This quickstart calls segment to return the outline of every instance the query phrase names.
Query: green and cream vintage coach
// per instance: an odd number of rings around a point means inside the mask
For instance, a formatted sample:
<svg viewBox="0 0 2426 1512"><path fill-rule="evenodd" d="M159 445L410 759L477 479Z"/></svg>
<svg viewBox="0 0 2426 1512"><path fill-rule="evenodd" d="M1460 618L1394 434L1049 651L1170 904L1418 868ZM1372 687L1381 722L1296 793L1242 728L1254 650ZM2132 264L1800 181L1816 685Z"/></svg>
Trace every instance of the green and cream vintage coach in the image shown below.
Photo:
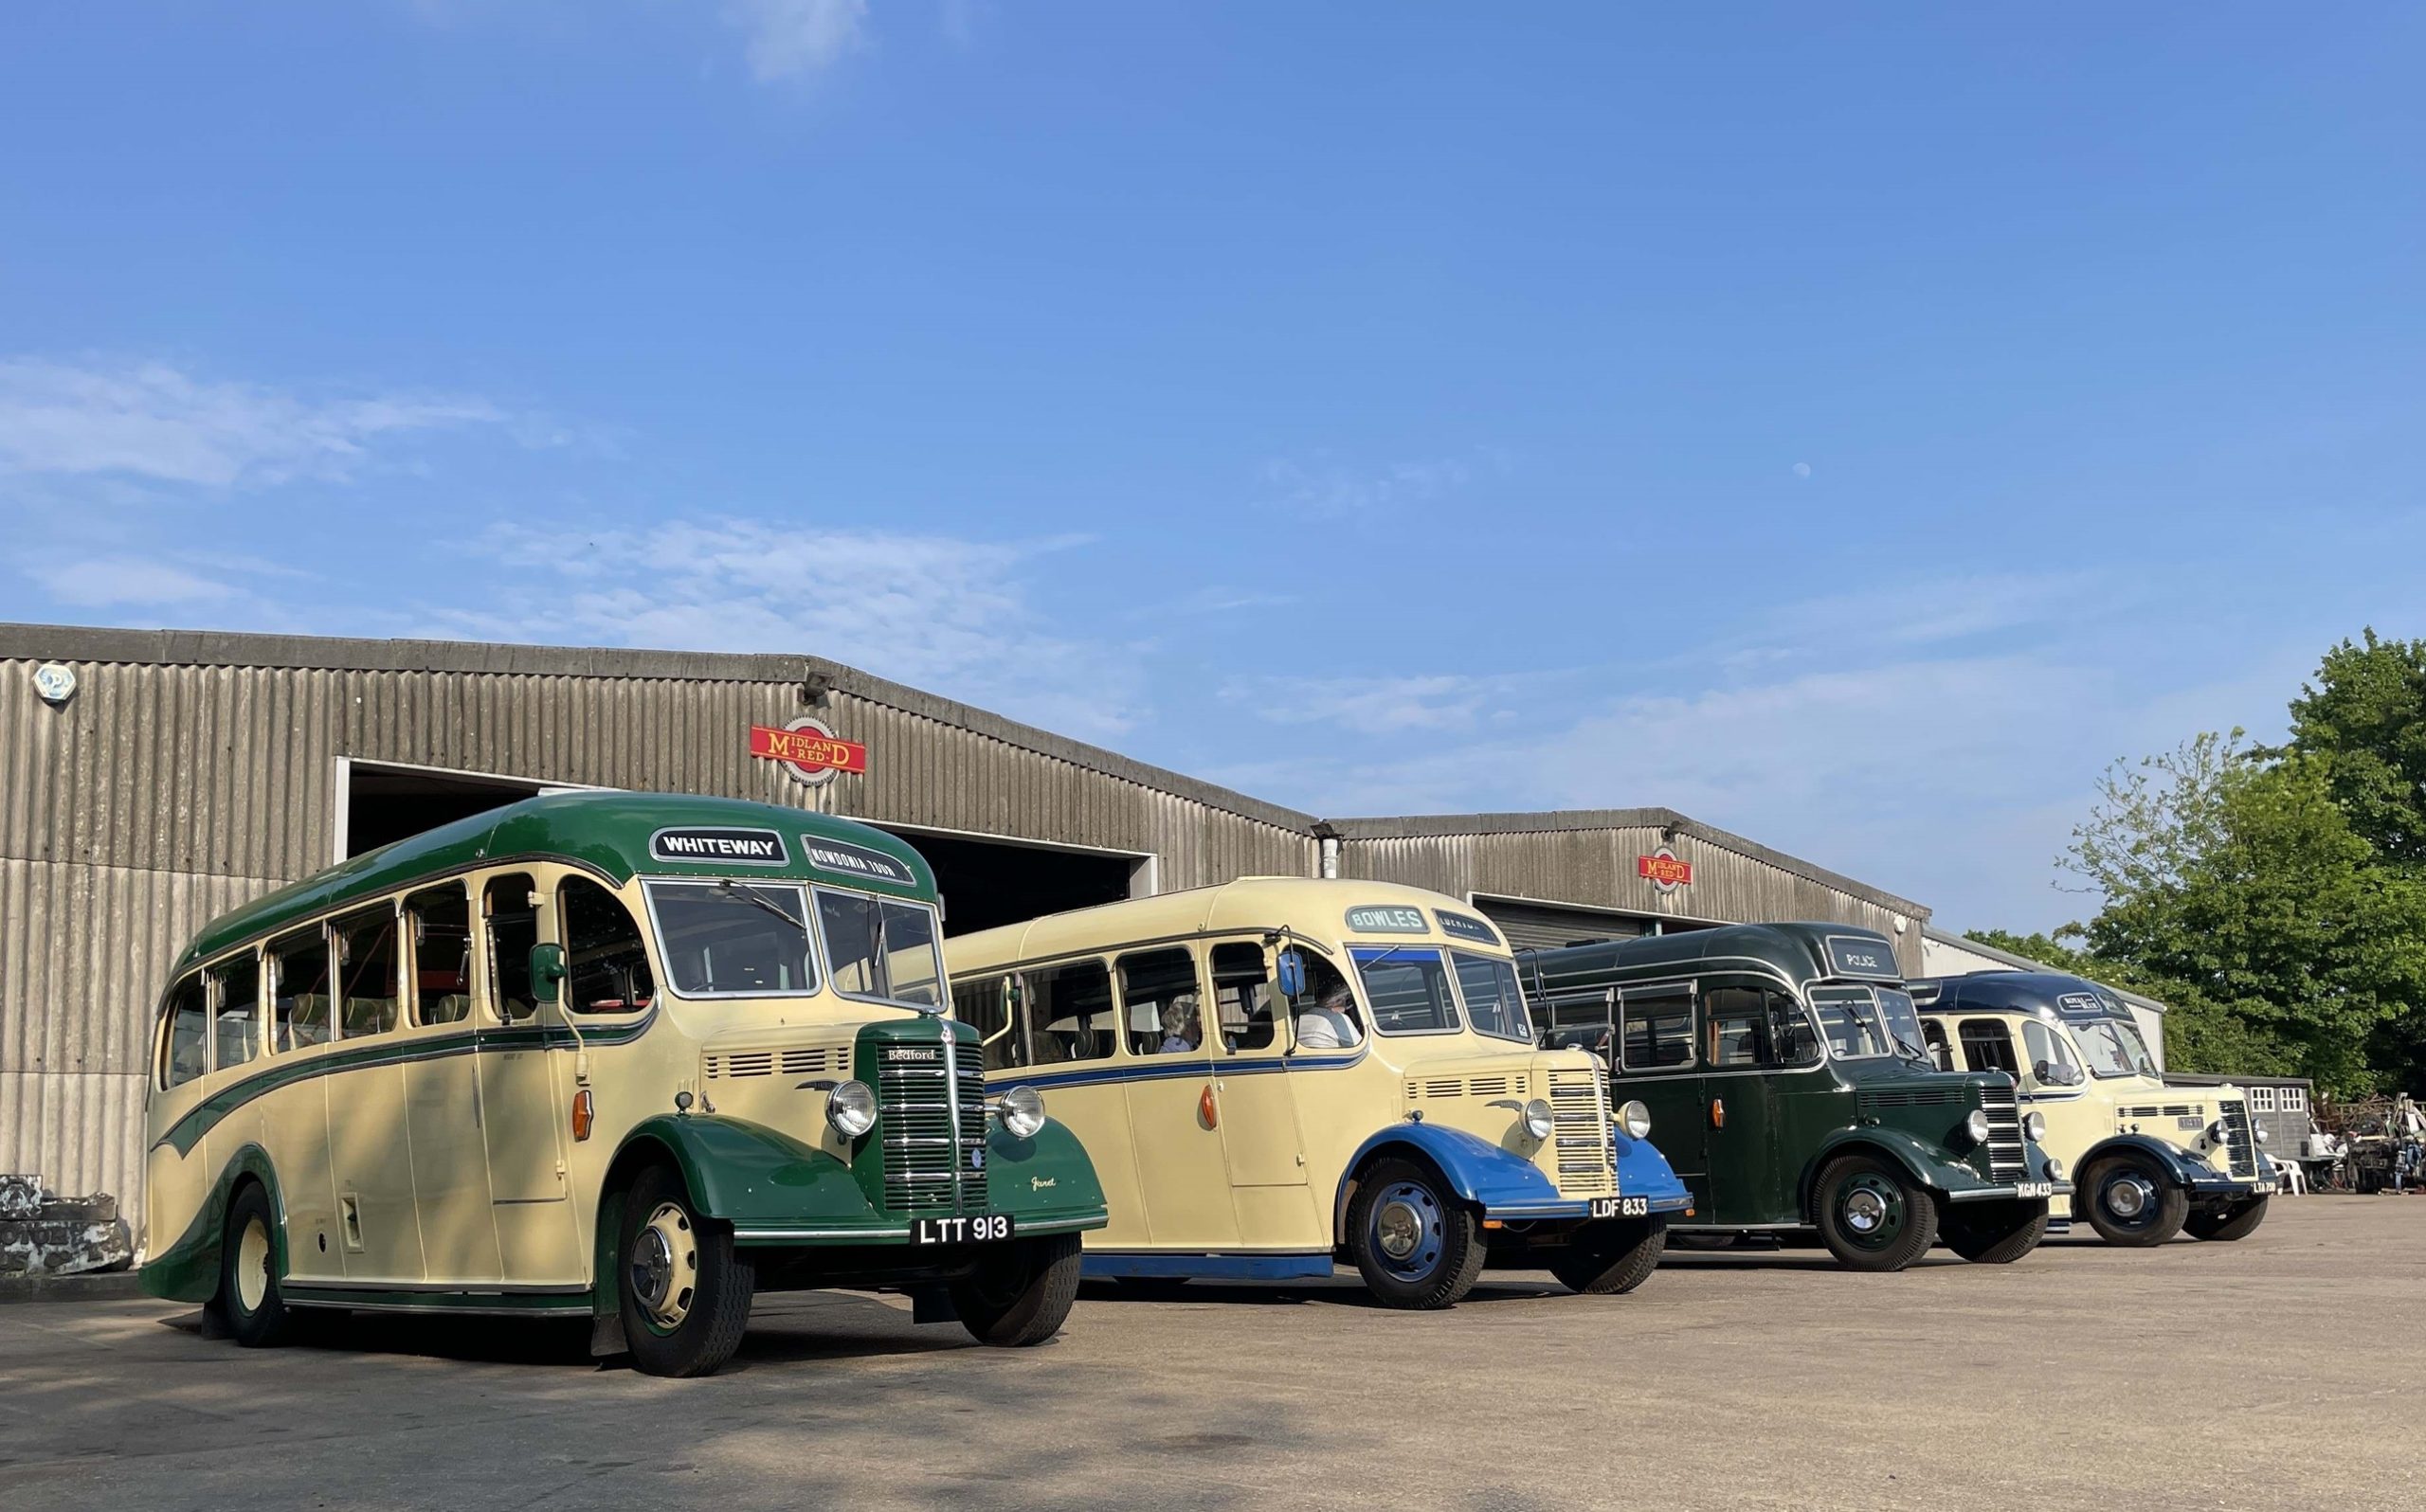
<svg viewBox="0 0 2426 1512"><path fill-rule="evenodd" d="M1874 932L1828 923L1730 926L1525 954L1518 963L1548 1043L1595 1050L1609 1063L1614 1097L1647 1105L1663 1152L1695 1197L1693 1217L1672 1223L1674 1233L1732 1234L1814 1230L1842 1264L1862 1270L1901 1270L1941 1240L1967 1259L2001 1264L2030 1252L2046 1231L2051 1198L2072 1190L2035 1142L2044 1121L2019 1112L2014 1080L2002 1074L1946 1074L1930 1063L1910 998L1902 990L1891 941Z"/></svg>
<svg viewBox="0 0 2426 1512"><path fill-rule="evenodd" d="M208 1305L242 1344L276 1342L301 1308L588 1316L599 1353L627 1349L642 1370L677 1376L711 1372L738 1346L755 1290L838 1286L898 1287L990 1344L1034 1344L1058 1330L1076 1294L1080 1233L1105 1223L1104 1198L1085 1152L1029 1088L989 1089L969 1028L950 1021L933 874L913 848L872 828L782 807L697 798L588 792L534 798L353 858L215 921L185 950L161 1000L148 1107L149 1292Z"/></svg>

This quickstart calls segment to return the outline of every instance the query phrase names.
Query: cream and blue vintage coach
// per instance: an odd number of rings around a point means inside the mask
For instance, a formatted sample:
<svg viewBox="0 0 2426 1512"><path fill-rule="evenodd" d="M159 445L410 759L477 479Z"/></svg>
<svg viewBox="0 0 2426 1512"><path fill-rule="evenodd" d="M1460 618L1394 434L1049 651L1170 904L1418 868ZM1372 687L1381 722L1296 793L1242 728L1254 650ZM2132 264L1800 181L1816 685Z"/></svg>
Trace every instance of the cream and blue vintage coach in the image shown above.
<svg viewBox="0 0 2426 1512"><path fill-rule="evenodd" d="M2058 1200L2057 1215L2085 1219L2107 1242L2123 1246L2155 1246L2185 1231L2200 1239L2225 1241L2246 1237L2262 1224L2277 1178L2262 1148L2265 1131L2253 1124L2245 1095L2236 1088L2180 1088L2165 1084L2127 1008L2108 990L2080 977L2052 972L2001 971L1912 982L1931 1053L1946 1068L2004 1071L2019 1084L2021 1104L2044 1119L2046 1148L2074 1172L2075 1192Z"/></svg>
<svg viewBox="0 0 2426 1512"><path fill-rule="evenodd" d="M898 1287L990 1344L1035 1344L1057 1331L1076 1296L1080 1233L1105 1222L1103 1197L1083 1149L1026 1086L990 1089L970 1032L950 1020L933 875L915 851L877 830L792 809L710 799L590 792L541 797L462 820L350 860L212 922L177 962L158 1014L148 1118L147 1219L158 1250L141 1273L152 1295L206 1303L242 1344L276 1342L304 1308L590 1317L594 1347L661 1375L702 1375L727 1359L742 1338L753 1291L829 1286Z"/></svg>
<svg viewBox="0 0 2426 1512"><path fill-rule="evenodd" d="M1648 1140L1648 1116L1638 1104L1611 1111L1599 1064L1581 1053L1537 1051L1510 953L1494 927L1451 898L1408 887L1336 880L1246 877L1225 885L1071 911L951 940L955 1015L977 1029L988 1073L1045 1090L1093 1155L1109 1199L1110 1224L1087 1237L1084 1272L1154 1286L1199 1278L1281 1280L1330 1276L1345 1257L1379 1301L1401 1307L1446 1307L1469 1292L1484 1264L1548 1269L1579 1291L1629 1291L1657 1265L1668 1219L1688 1207L1686 1192Z"/></svg>

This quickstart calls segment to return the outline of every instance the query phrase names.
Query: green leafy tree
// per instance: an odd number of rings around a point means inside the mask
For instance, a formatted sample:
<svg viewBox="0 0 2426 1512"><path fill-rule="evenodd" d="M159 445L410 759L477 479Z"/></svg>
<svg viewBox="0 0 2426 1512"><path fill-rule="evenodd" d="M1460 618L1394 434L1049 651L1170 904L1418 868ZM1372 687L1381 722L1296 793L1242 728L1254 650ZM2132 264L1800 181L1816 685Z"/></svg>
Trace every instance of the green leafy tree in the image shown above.
<svg viewBox="0 0 2426 1512"><path fill-rule="evenodd" d="M2354 829L2385 862L2415 874L2426 869L2426 640L2384 640L2370 627L2360 643L2345 639L2326 653L2314 678L2291 703L2291 750L2329 759L2333 795Z"/></svg>
<svg viewBox="0 0 2426 1512"><path fill-rule="evenodd" d="M2336 801L2330 759L2293 751L2270 761L2241 747L2237 739L2205 734L2168 757L2110 772L2100 806L2076 833L2070 865L2102 892L2105 905L2085 931L2091 956L2127 969L2151 988L2172 982L2184 1037L2203 1044L2196 1057L2231 1053L2295 1067L2339 1095L2371 1090L2381 1080L2376 1055L2426 997L2426 888L2384 866Z"/></svg>

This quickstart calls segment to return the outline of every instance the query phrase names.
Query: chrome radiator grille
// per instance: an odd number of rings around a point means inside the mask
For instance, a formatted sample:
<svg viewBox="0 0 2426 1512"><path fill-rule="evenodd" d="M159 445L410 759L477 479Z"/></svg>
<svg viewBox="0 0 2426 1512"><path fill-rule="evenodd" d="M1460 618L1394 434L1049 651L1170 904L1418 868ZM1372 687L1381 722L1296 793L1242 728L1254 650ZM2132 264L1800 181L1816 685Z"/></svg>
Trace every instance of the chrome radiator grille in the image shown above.
<svg viewBox="0 0 2426 1512"><path fill-rule="evenodd" d="M2254 1177L2256 1173L2254 1141L2246 1100L2224 1100L2221 1105L2221 1121L2224 1125L2230 1174L2236 1177Z"/></svg>
<svg viewBox="0 0 2426 1512"><path fill-rule="evenodd" d="M2028 1172L2015 1090L2010 1085L1982 1086L1982 1098L1990 1131L1987 1145L1991 1179L1999 1180L2022 1180Z"/></svg>
<svg viewBox="0 0 2426 1512"><path fill-rule="evenodd" d="M963 1056L956 1039L948 1035L938 1046L880 1046L877 1086L886 1205L896 1212L928 1213L984 1212L988 1205L987 1175L978 1158L986 1143L985 1085L982 1065L974 1053ZM932 1048L941 1053L932 1062L882 1059L887 1051Z"/></svg>
<svg viewBox="0 0 2426 1512"><path fill-rule="evenodd" d="M1612 1140L1603 1073L1597 1068L1552 1069L1548 1074L1548 1098L1553 1109L1557 1184L1563 1197L1583 1197L1616 1195L1617 1187L1612 1161Z"/></svg>

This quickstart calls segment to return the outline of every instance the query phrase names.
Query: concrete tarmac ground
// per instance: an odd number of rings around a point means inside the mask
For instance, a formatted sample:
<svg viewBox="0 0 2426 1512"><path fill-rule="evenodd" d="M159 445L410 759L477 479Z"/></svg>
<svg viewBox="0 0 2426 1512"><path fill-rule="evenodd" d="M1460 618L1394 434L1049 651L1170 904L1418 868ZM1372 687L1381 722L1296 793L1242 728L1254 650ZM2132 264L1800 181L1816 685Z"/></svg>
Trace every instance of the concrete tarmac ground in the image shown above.
<svg viewBox="0 0 2426 1512"><path fill-rule="evenodd" d="M1633 1297L1585 1300L1534 1274L1491 1275L1471 1302L1444 1314L1399 1314L1367 1306L1351 1280L1292 1288L1189 1286L1174 1300L1136 1300L1090 1285L1061 1340L1035 1352L987 1351L951 1325L913 1326L899 1299L817 1293L763 1299L740 1357L716 1378L675 1383L592 1363L559 1328L357 1318L317 1345L259 1353L199 1338L193 1309L134 1302L0 1306L0 1490L10 1506L232 1507L970 1507L1910 1508L2394 1508L2426 1503L2426 1198L2284 1198L2251 1240L2131 1251L2058 1239L2012 1268L1970 1267L1943 1251L1903 1276L1856 1276L1817 1251L1677 1253Z"/></svg>

